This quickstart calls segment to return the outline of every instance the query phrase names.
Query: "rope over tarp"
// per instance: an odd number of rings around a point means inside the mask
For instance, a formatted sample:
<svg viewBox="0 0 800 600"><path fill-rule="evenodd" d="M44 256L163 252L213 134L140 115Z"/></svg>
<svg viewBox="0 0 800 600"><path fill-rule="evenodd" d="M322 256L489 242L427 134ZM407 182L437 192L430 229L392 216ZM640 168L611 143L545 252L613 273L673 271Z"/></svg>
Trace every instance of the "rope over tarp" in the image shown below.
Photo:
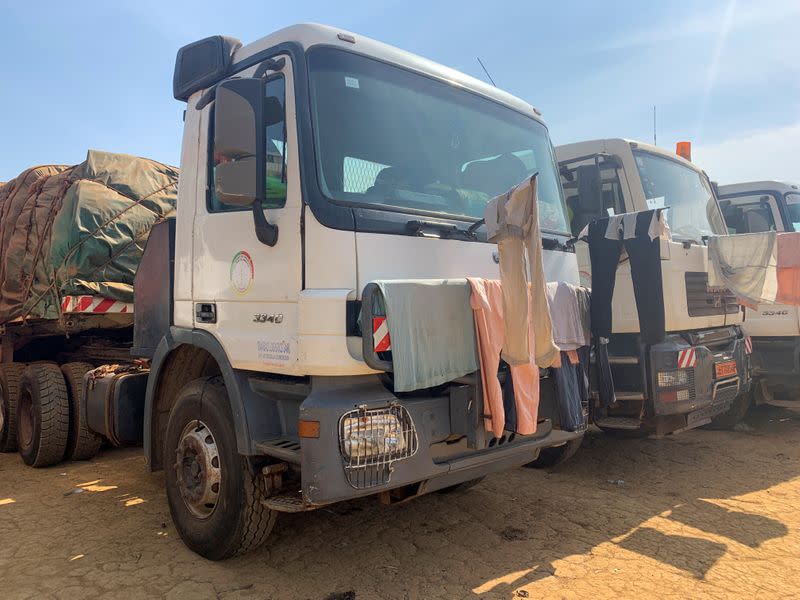
<svg viewBox="0 0 800 600"><path fill-rule="evenodd" d="M85 161L75 166L41 166L26 170L16 178L0 186L0 324L16 319L29 317L55 319L60 318L60 298L66 295L97 295L124 302L133 302L133 280L151 229L156 223L173 214L176 206L178 172L176 168L143 158L90 150Z"/></svg>

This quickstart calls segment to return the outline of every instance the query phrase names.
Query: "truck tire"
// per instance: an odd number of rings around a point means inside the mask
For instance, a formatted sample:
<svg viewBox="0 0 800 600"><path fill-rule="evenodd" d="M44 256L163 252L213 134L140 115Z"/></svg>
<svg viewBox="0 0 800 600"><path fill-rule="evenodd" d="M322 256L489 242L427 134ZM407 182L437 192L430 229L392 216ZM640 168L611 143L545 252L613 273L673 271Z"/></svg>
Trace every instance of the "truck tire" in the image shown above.
<svg viewBox="0 0 800 600"><path fill-rule="evenodd" d="M718 415L712 418L711 422L702 427L713 430L720 430L733 429L745 416L749 410L753 400L753 391L751 390L745 393L741 393L734 398L729 409L725 412Z"/></svg>
<svg viewBox="0 0 800 600"><path fill-rule="evenodd" d="M13 452L17 450L17 407L20 381L25 365L20 363L5 363L0 365L0 452Z"/></svg>
<svg viewBox="0 0 800 600"><path fill-rule="evenodd" d="M262 504L265 493L264 482L250 467L248 460L238 454L233 418L226 390L221 376L196 379L182 388L170 413L164 444L166 492L173 521L181 538L191 550L210 560L221 560L253 550L263 544L274 526L277 514Z"/></svg>
<svg viewBox="0 0 800 600"><path fill-rule="evenodd" d="M565 462L570 458L575 455L581 446L583 439L583 435L578 438L573 439L560 446L553 447L542 449L537 459L524 465L526 468L551 469Z"/></svg>
<svg viewBox="0 0 800 600"><path fill-rule="evenodd" d="M102 437L90 430L86 423L83 404L84 400L84 375L94 367L90 364L79 362L65 363L61 368L66 383L69 402L70 424L65 456L65 460L89 460L97 454L102 442Z"/></svg>
<svg viewBox="0 0 800 600"><path fill-rule="evenodd" d="M56 464L62 460L65 452L69 430L69 403L65 380L57 364L51 363L36 363L26 367L21 378L19 398L17 407L18 423L18 450L24 462L31 467L42 467Z"/></svg>

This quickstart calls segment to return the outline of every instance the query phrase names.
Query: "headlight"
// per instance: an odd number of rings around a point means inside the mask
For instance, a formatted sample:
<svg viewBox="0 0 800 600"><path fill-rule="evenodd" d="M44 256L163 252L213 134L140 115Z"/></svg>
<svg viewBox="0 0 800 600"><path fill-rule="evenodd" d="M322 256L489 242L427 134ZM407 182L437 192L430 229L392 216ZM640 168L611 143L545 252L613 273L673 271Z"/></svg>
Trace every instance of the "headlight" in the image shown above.
<svg viewBox="0 0 800 600"><path fill-rule="evenodd" d="M362 460L383 455L395 455L402 454L407 446L400 421L395 414L365 414L359 416L347 417L342 420L342 450L344 457L353 460Z"/></svg>
<svg viewBox="0 0 800 600"><path fill-rule="evenodd" d="M346 413L340 419L339 435L340 451L343 458L345 472L349 482L354 488L361 489L389 483L395 462L412 457L418 449L418 438L410 413L401 405L396 403L384 408L368 409L364 406Z"/></svg>
<svg viewBox="0 0 800 600"><path fill-rule="evenodd" d="M658 387L674 387L688 385L688 372L685 370L677 370L675 371L661 371L657 373L657 381Z"/></svg>

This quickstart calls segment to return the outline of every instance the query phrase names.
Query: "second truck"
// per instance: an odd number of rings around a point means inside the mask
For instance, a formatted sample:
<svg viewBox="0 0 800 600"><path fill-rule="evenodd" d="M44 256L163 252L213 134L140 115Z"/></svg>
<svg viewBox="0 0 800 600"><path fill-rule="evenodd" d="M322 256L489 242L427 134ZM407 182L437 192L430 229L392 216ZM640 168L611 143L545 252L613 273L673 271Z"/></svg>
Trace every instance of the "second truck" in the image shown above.
<svg viewBox="0 0 800 600"><path fill-rule="evenodd" d="M610 365L615 387L616 402L607 408L592 407L592 421L604 430L629 435L652 433L664 434L708 424L722 424L727 413L746 400L750 379L745 339L740 326L742 314L734 296L725 290L708 287L708 254L705 242L708 236L727 234L713 185L704 172L688 160L657 147L626 139L603 139L573 143L555 148L570 215L571 230L576 237L589 221L607 216L663 208L672 237L659 239L666 332L664 342L647 346L642 344L629 262L624 258L620 261L612 302L613 329L608 348ZM582 282L591 288L591 269L586 243L576 243Z"/></svg>

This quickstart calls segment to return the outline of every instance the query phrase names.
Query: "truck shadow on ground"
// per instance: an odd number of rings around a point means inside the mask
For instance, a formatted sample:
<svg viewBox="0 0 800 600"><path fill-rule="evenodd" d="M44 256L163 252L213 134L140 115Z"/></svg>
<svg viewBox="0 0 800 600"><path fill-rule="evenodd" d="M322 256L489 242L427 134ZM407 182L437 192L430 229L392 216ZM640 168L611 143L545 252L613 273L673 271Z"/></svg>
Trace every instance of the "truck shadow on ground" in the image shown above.
<svg viewBox="0 0 800 600"><path fill-rule="evenodd" d="M618 440L594 431L587 437L586 446L573 460L551 473L523 469L497 474L473 489L445 496L434 494L402 506L382 508L372 500L353 501L310 514L287 516L280 521L273 541L258 560L268 562L277 569L289 568L298 555L291 550L297 543L306 548L302 563L333 562L352 574L376 569L376 564L429 581L438 581L444 571L468 561L472 567L460 585L477 594L512 589L557 574L556 561L588 553L605 542L663 563L701 580L733 544L754 548L788 534L788 526L778 519L758 513L736 498L791 480L800 474L800 465L795 448L800 447L800 414L783 409L762 406L749 415L747 432L696 431L660 439ZM311 547L300 540L317 540Z"/></svg>

